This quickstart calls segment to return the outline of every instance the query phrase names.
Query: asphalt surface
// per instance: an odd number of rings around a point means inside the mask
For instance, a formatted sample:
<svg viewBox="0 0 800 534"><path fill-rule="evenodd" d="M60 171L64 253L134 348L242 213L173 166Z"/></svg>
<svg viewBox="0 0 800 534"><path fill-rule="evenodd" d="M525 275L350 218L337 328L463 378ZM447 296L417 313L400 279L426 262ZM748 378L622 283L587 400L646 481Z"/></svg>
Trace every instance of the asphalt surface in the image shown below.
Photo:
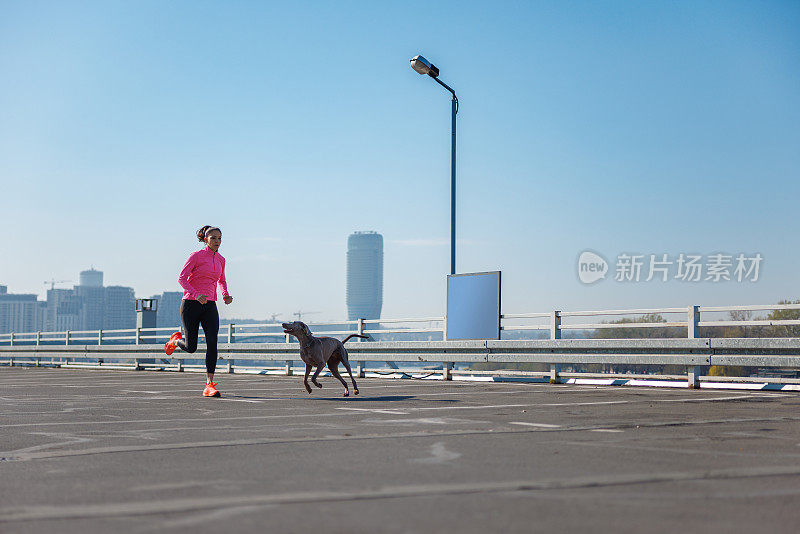
<svg viewBox="0 0 800 534"><path fill-rule="evenodd" d="M359 379L361 395L345 399L335 379L322 378L324 388L307 395L299 377L218 374L222 399L200 397L204 376L194 373L5 368L0 368L0 529L1 533L246 532L350 533L479 532L798 532L800 521L800 394L781 392L749 392L376 379Z"/></svg>

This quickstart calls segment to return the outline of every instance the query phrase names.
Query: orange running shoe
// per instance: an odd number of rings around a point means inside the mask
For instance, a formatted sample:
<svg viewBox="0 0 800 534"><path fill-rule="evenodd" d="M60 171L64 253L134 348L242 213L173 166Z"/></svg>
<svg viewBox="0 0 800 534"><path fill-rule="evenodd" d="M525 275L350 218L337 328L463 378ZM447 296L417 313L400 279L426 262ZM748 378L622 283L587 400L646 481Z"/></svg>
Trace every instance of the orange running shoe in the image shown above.
<svg viewBox="0 0 800 534"><path fill-rule="evenodd" d="M164 351L166 355L171 355L174 351L176 349L176 345L178 340L182 339L182 335L179 331L172 334L169 341L164 345Z"/></svg>
<svg viewBox="0 0 800 534"><path fill-rule="evenodd" d="M207 384L203 392L203 396L210 397L220 397L221 395L219 391L216 388L217 383L207 383Z"/></svg>

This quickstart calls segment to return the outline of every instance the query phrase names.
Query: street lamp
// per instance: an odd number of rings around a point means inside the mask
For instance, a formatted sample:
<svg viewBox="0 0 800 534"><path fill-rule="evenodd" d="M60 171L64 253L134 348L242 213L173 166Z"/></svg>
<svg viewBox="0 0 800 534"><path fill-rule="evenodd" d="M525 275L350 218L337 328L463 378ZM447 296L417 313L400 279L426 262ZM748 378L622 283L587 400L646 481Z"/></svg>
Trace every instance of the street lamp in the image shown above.
<svg viewBox="0 0 800 534"><path fill-rule="evenodd" d="M455 202L456 186L456 170L455 166L456 148L456 115L458 111L458 101L455 91L438 78L439 73L439 69L422 56L418 55L411 59L411 67L418 73L422 75L427 74L448 91L452 94L451 107L451 218L451 274L455 274L455 270L456 214Z"/></svg>

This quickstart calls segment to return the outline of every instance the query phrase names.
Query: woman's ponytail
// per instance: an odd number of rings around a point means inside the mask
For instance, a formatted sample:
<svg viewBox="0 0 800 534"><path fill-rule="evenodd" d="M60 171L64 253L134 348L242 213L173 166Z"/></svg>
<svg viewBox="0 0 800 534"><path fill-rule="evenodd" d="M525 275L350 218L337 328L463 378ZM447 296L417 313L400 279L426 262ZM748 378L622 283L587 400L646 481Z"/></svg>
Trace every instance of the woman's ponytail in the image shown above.
<svg viewBox="0 0 800 534"><path fill-rule="evenodd" d="M197 234L198 241L203 242L205 241L205 238L208 231L212 229L217 229L218 231L218 228L210 226L211 225L205 225L197 231L196 236Z"/></svg>

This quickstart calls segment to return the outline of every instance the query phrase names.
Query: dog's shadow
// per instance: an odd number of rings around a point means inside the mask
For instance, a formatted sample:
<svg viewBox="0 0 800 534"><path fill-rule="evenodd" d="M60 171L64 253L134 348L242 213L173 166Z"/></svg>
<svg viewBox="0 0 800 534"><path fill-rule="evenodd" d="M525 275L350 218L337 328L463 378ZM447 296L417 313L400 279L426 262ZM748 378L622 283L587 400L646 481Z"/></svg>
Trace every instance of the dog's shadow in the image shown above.
<svg viewBox="0 0 800 534"><path fill-rule="evenodd" d="M399 402L417 399L417 397L413 395L396 395L374 396L355 396L351 394L350 396L346 397L342 396L334 397L330 396L326 397L314 397L310 395L304 399L309 400L320 400L336 402L350 402L354 401L359 402ZM460 401L453 399L426 399L426 402L451 403L456 403Z"/></svg>
<svg viewBox="0 0 800 534"><path fill-rule="evenodd" d="M271 397L250 396L231 394L227 394L226 398L249 400L285 400L293 398L302 400L311 401L352 402L350 401L363 402L402 402L418 398L413 395L357 396L351 394L349 397L339 396L327 396L323 397L310 395L305 396L283 397L269 396ZM453 399L426 399L426 402L439 403L456 403L460 401Z"/></svg>
<svg viewBox="0 0 800 534"><path fill-rule="evenodd" d="M369 401L380 402L398 402L410 400L416 398L412 395L390 395L370 397L356 396L352 394L347 397L341 396L333 397L335 396L317 397L315 398L312 394L305 398L308 400L320 400L338 402L358 401L359 402Z"/></svg>

